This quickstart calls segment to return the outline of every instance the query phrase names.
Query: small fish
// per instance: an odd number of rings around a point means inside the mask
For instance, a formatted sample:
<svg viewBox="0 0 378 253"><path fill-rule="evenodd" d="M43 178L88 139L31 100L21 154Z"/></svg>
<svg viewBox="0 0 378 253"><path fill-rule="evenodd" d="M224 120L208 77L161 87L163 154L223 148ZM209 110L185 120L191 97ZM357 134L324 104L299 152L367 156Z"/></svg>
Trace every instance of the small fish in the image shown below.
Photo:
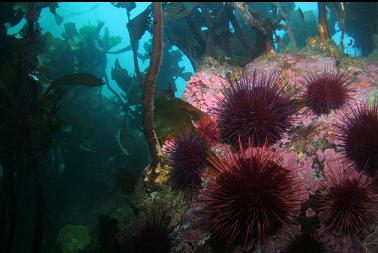
<svg viewBox="0 0 378 253"><path fill-rule="evenodd" d="M353 39L350 39L347 45L350 46L354 45L353 44Z"/></svg>
<svg viewBox="0 0 378 253"><path fill-rule="evenodd" d="M130 51L131 50L131 46L130 45L126 47L118 50L116 51L111 52L107 52L107 54L119 54Z"/></svg>
<svg viewBox="0 0 378 253"><path fill-rule="evenodd" d="M305 21L304 14L302 10L300 9L302 8L298 8L297 10L303 22Z"/></svg>
<svg viewBox="0 0 378 253"><path fill-rule="evenodd" d="M92 143L86 140L81 140L79 146L80 149L85 151L88 152L93 152L93 153L97 151L93 149L93 147Z"/></svg>
<svg viewBox="0 0 378 253"><path fill-rule="evenodd" d="M360 87L364 87L365 88L369 87L369 83L365 82L362 82L358 84Z"/></svg>
<svg viewBox="0 0 378 253"><path fill-rule="evenodd" d="M104 83L103 80L97 77L92 74L84 72L80 73L70 74L57 79L52 85L50 85L54 87L62 85L81 85L89 87L101 86L105 84Z"/></svg>

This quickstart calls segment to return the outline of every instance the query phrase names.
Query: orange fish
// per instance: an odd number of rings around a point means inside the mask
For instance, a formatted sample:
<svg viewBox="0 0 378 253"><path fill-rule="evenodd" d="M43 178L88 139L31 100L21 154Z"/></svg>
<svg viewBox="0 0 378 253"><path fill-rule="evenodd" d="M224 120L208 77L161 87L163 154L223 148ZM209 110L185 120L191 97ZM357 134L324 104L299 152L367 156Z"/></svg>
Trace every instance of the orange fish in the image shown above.
<svg viewBox="0 0 378 253"><path fill-rule="evenodd" d="M365 88L369 86L369 83L365 82L362 82L358 84L360 87L364 87Z"/></svg>

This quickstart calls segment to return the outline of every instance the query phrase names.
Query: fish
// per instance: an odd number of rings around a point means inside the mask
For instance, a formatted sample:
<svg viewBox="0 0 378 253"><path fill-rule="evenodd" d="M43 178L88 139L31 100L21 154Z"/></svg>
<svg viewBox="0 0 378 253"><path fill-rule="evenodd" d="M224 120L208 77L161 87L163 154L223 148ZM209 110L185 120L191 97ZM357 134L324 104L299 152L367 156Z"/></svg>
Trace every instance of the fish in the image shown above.
<svg viewBox="0 0 378 253"><path fill-rule="evenodd" d="M100 86L104 85L104 84L103 80L97 77L92 74L83 72L84 73L77 73L64 76L56 80L52 85L56 86L65 85L81 85L91 87Z"/></svg>
<svg viewBox="0 0 378 253"><path fill-rule="evenodd" d="M76 73L63 76L54 81L46 90L43 94L48 94L51 90L61 86L64 85L80 85L84 86L91 87L101 86L105 84L103 80L90 73L83 72L81 73Z"/></svg>
<svg viewBox="0 0 378 253"><path fill-rule="evenodd" d="M369 87L369 83L365 82L362 82L358 84L360 87L364 87L365 88Z"/></svg>
<svg viewBox="0 0 378 253"><path fill-rule="evenodd" d="M304 14L300 7L299 6L297 10L303 22L304 20L305 22Z"/></svg>
<svg viewBox="0 0 378 253"><path fill-rule="evenodd" d="M350 46L352 46L354 41L352 40L354 39L350 39L347 45Z"/></svg>
<svg viewBox="0 0 378 253"><path fill-rule="evenodd" d="M94 151L93 144L89 141L85 140L81 140L79 146L80 149L85 151L88 152L93 152L93 153L97 151L95 149Z"/></svg>
<svg viewBox="0 0 378 253"><path fill-rule="evenodd" d="M131 46L130 45L126 47L112 52L105 52L108 54L119 54L130 51L131 50Z"/></svg>

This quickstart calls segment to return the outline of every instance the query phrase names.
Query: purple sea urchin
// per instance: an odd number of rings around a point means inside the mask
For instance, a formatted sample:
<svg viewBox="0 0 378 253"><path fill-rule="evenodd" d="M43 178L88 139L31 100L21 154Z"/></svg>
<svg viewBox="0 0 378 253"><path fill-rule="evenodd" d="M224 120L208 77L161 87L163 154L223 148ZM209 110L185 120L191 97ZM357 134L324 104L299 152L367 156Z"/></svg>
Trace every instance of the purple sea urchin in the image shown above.
<svg viewBox="0 0 378 253"><path fill-rule="evenodd" d="M329 114L333 110L340 109L351 96L351 92L354 91L348 86L353 82L348 72L343 72L339 70L335 71L331 70L324 70L321 74L308 74L305 78L301 80L301 84L304 90L301 96L303 103L307 110L311 111L318 115L323 114Z"/></svg>
<svg viewBox="0 0 378 253"><path fill-rule="evenodd" d="M320 192L317 197L317 209L322 226L325 231L329 233L335 233L339 235L350 235L361 231L368 228L377 221L378 205L377 191L373 180L359 173L353 168L349 168L344 170L338 162L333 162L326 171L325 179L320 186Z"/></svg>
<svg viewBox="0 0 378 253"><path fill-rule="evenodd" d="M184 133L173 136L168 145L165 152L165 155L167 162L171 167L171 181L177 188L185 190L193 188L201 185L201 174L206 166L207 162L207 144L198 136L192 132L190 133Z"/></svg>
<svg viewBox="0 0 378 253"><path fill-rule="evenodd" d="M214 111L218 118L218 123L220 135L222 141L237 148L239 146L238 139L240 135L244 147L248 145L248 141L252 138L254 145L259 146L263 145L266 141L270 144L274 143L279 140L282 136L292 126L292 117L295 112L295 108L282 76L274 73L268 74L261 73L259 76L256 71L252 74L243 74L239 81L230 84L230 87L222 89L224 99L219 99L218 104Z"/></svg>
<svg viewBox="0 0 378 253"><path fill-rule="evenodd" d="M235 245L241 245L244 247L250 247L253 245L262 245L266 237L274 234L282 227L289 223L293 213L299 209L301 193L301 185L291 171L287 170L275 159L276 154L268 150L266 146L254 149L250 142L247 150L244 149L240 139L240 145L238 153L227 151L224 157L215 156L209 159L210 165L210 169L214 170L214 177L210 176L207 179L208 183L207 188L203 190L202 199L205 213L209 215L209 221L210 229L214 237L227 242L228 246Z"/></svg>
<svg viewBox="0 0 378 253"><path fill-rule="evenodd" d="M359 105L356 107L351 109L351 112L345 113L342 116L342 120L344 124L338 126L337 136L341 142L341 147L346 157L350 160L354 162L358 170L365 171L369 176L375 175L378 170L378 105L376 104L369 108L367 105Z"/></svg>

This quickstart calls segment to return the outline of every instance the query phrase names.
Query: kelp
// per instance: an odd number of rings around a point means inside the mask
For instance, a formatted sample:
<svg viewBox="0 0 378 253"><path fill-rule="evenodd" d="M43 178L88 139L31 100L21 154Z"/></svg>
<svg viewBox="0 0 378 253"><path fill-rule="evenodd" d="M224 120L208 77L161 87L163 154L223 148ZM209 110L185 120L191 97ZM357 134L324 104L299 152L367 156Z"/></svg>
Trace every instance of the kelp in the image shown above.
<svg viewBox="0 0 378 253"><path fill-rule="evenodd" d="M135 2L111 2L112 5L118 8L125 8L127 12L127 16L130 17L130 13L135 7L136 9L136 5Z"/></svg>
<svg viewBox="0 0 378 253"><path fill-rule="evenodd" d="M178 133L183 130L194 130L193 122L198 120L205 115L205 113L188 103L179 98L175 98L169 99L165 97L160 97L155 99L155 126L157 134L160 140L164 141L170 134Z"/></svg>
<svg viewBox="0 0 378 253"><path fill-rule="evenodd" d="M198 6L198 2L165 2L167 3L163 3L162 7L163 7L164 18L169 19L177 19L184 18L190 15L193 9Z"/></svg>
<svg viewBox="0 0 378 253"><path fill-rule="evenodd" d="M151 21L151 15L152 9L151 5L144 10L144 11L128 22L127 27L129 31L130 35L130 40L132 44L136 44L141 38L144 34L145 32L149 30Z"/></svg>
<svg viewBox="0 0 378 253"><path fill-rule="evenodd" d="M155 84L159 70L161 62L162 52L163 43L162 38L163 17L161 3L156 2L152 3L154 16L153 37L153 50L151 53L151 62L144 80L143 87L143 130L153 158L151 165L152 169L151 171L152 173L152 181L158 175L153 171L161 169L164 165L164 159L160 144L158 139L156 133L154 125L154 111L153 111L155 95Z"/></svg>

